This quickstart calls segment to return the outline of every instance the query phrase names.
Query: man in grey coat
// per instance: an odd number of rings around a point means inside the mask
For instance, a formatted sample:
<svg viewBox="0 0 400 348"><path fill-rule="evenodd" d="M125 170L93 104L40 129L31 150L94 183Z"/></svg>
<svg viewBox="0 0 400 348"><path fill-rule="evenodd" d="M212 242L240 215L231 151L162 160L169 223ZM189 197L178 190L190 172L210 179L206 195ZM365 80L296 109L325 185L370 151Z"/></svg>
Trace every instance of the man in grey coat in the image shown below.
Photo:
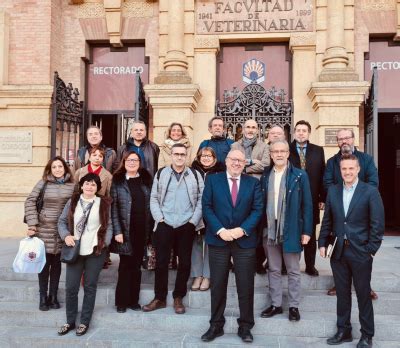
<svg viewBox="0 0 400 348"><path fill-rule="evenodd" d="M187 291L187 282L190 275L192 246L195 235L196 226L200 223L202 215L201 199L204 185L201 175L195 170L185 166L187 151L185 145L179 143L172 146L171 153L172 165L161 169L155 176L150 199L150 209L155 222L154 242L156 253L155 286L154 284L155 296L151 302L143 307L143 311L147 312L166 307L166 299L168 292L168 265L172 248L175 244L179 263L173 294L174 302L174 309L177 314L185 314L185 308L182 301Z"/></svg>

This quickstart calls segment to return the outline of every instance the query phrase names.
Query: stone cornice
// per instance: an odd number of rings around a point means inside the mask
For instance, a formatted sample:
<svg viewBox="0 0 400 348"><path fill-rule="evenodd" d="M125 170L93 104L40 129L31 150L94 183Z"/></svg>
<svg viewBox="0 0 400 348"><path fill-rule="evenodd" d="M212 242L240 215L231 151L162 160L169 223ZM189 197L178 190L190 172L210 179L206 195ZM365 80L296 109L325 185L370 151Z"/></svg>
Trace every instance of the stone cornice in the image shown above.
<svg viewBox="0 0 400 348"><path fill-rule="evenodd" d="M189 108L193 111L195 111L197 107L199 99L201 98L200 87L196 84L154 84L150 85L146 85L144 89L151 105L154 109L161 108Z"/></svg>
<svg viewBox="0 0 400 348"><path fill-rule="evenodd" d="M311 101L313 110L316 111L321 107L358 107L364 101L366 93L370 85L369 82L361 81L362 82L354 81L348 82L314 82L309 90L307 94Z"/></svg>

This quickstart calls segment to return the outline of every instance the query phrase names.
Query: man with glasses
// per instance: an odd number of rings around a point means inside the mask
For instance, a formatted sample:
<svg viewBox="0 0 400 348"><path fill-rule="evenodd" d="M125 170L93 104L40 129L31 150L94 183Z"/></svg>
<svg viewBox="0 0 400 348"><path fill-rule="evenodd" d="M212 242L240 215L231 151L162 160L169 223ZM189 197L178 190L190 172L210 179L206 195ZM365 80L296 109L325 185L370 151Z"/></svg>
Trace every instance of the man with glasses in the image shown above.
<svg viewBox="0 0 400 348"><path fill-rule="evenodd" d="M237 149L242 151L245 153L246 161L244 172L254 177L259 179L263 172L264 168L270 164L269 145L265 142L258 138L259 130L257 122L253 119L249 119L244 123L243 130L243 137L232 145L230 149ZM260 242L255 253L257 253L256 270L257 274L265 274L264 262L266 257L262 246ZM275 127L279 129L274 129L278 135L280 130L283 135L283 129L279 127Z"/></svg>
<svg viewBox="0 0 400 348"><path fill-rule="evenodd" d="M326 193L330 186L343 182L340 169L340 161L343 155L347 155L352 154L356 156L359 162L360 170L357 177L362 181L378 188L379 183L378 172L373 159L372 156L357 150L354 144L355 137L352 129L340 129L337 133L337 143L340 151L327 161L326 169L324 175L323 182ZM336 288L334 287L329 289L327 294L331 296L336 296ZM371 290L371 297L374 301L378 298L377 294Z"/></svg>
<svg viewBox="0 0 400 348"><path fill-rule="evenodd" d="M312 199L308 176L306 172L291 165L289 161L289 144L284 140L278 140L270 143L270 150L273 166L266 168L260 180L265 204L265 209L263 223L263 243L269 263L268 277L271 300L271 305L261 313L261 318L269 318L282 313L282 279L281 270L283 257L288 273L289 321L300 321L299 309L301 285L300 266L300 260L302 245L306 245L309 241L312 233Z"/></svg>
<svg viewBox="0 0 400 348"><path fill-rule="evenodd" d="M211 286L211 316L209 330L200 338L207 343L224 334L223 328L225 323L224 311L226 306L230 260L232 256L235 267L235 276L239 302L240 316L238 320L238 336L245 342L253 342L253 337L250 331L254 325L254 282L257 236L256 229L262 214L263 204L259 181L254 178L243 173L246 161L245 154L238 150L231 150L226 159L226 172L219 173L207 176L202 200L203 210L203 217L206 223L206 242L209 247L209 255Z"/></svg>
<svg viewBox="0 0 400 348"><path fill-rule="evenodd" d="M185 166L187 150L184 144L173 144L171 151L171 157L172 165L162 168L155 176L151 192L150 205L151 212L155 222L155 232L154 236L156 255L155 282L154 286L155 296L151 302L143 307L143 311L147 312L166 307L166 300L168 292L168 265L172 248L175 244L179 261L173 296L175 313L180 314L186 313L183 300L187 292L187 283L190 275L191 265L191 255L192 247L195 236L195 230L204 227L199 225L202 217L201 199L204 186L200 173Z"/></svg>

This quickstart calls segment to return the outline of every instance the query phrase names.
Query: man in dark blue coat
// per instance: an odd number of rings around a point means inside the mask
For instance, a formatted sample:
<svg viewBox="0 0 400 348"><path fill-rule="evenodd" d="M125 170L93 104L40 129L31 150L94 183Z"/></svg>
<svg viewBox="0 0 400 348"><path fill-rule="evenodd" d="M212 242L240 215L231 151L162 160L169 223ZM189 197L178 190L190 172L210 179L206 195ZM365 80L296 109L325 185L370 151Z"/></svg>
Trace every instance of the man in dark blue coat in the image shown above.
<svg viewBox="0 0 400 348"><path fill-rule="evenodd" d="M211 147L215 152L217 156L217 162L221 163L225 165L225 160L227 155L231 148L231 146L234 142L233 140L225 137L224 133L225 129L224 120L220 117L215 116L211 119L208 124L208 129L211 134L211 139L202 141L200 145L199 144L199 149L206 147Z"/></svg>
<svg viewBox="0 0 400 348"><path fill-rule="evenodd" d="M303 170L296 168L288 161L289 155L289 144L284 140L278 140L270 144L270 154L274 165L266 168L260 180L265 202L265 211L263 223L263 243L269 264L268 280L271 299L271 306L261 313L261 317L266 318L282 313L282 277L281 273L282 255L286 265L288 276L289 308L289 321L300 321L299 307L301 286L300 281L300 260L302 245L306 245L309 241L312 233L313 217L311 192L307 173Z"/></svg>
<svg viewBox="0 0 400 348"><path fill-rule="evenodd" d="M209 330L202 336L202 340L208 342L224 334L223 327L225 323L224 312L226 306L227 288L229 273L229 264L232 256L235 267L235 274L240 313L238 334L244 342L253 342L253 337L250 330L254 325L254 281L257 239L256 228L262 215L263 207L262 195L259 180L242 173L245 166L245 154L239 150L231 150L228 154L226 160L227 172L207 176L202 199L203 215L206 225L206 242L209 246L209 253L211 292L211 317Z"/></svg>
<svg viewBox="0 0 400 348"><path fill-rule="evenodd" d="M384 230L384 210L381 197L376 187L362 182L359 178L360 167L358 157L351 154L341 156L340 167L343 181L330 187L328 192L319 240L320 255L326 258L326 248L330 240L337 238L331 259L331 265L336 286L337 300L337 333L326 341L329 345L335 345L352 340L350 317L351 317L351 286L353 282L357 297L359 312L359 319L361 327L361 338L356 348L372 347L372 338L374 334L374 319L372 301L370 295L371 289L370 285L372 268L372 261L382 242Z"/></svg>
<svg viewBox="0 0 400 348"><path fill-rule="evenodd" d="M339 152L332 157L327 162L327 164L323 179L324 187L327 193L330 186L342 183L342 178L340 170L340 160L343 155L349 154L353 154L357 157L360 166L360 170L357 177L362 181L375 187L378 187L379 181L377 169L371 156L356 149L354 145L354 133L352 129L340 129L337 133L337 144L340 149ZM336 296L336 288L334 287L328 290L328 295L332 296ZM374 300L378 298L377 294L371 290L371 298Z"/></svg>

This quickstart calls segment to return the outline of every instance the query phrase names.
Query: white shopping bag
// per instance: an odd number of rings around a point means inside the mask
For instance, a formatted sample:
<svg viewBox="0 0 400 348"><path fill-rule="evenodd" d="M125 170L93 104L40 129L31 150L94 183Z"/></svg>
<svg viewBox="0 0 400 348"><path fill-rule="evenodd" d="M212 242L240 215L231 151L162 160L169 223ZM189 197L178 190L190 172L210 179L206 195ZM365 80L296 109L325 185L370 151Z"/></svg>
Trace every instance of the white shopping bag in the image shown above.
<svg viewBox="0 0 400 348"><path fill-rule="evenodd" d="M27 237L20 241L19 249L13 263L13 268L14 272L19 273L40 273L45 265L46 261L46 257L45 248L44 242L40 239L36 237L31 238Z"/></svg>

